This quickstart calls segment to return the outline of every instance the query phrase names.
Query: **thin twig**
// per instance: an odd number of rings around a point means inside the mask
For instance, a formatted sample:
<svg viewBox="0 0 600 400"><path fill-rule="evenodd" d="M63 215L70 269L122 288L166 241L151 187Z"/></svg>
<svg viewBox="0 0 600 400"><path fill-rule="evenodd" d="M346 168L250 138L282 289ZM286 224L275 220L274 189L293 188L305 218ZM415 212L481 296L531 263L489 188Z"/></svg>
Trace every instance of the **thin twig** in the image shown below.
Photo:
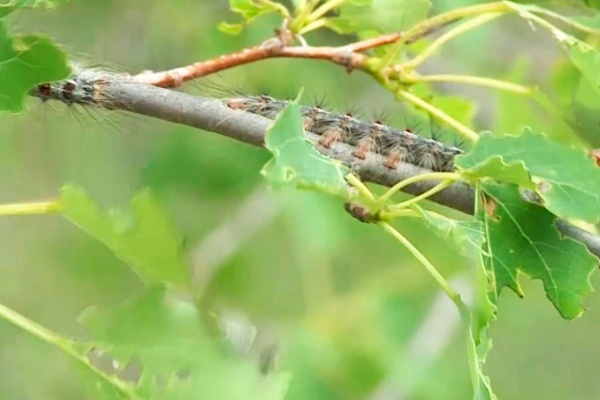
<svg viewBox="0 0 600 400"><path fill-rule="evenodd" d="M156 86L170 88L179 86L185 82L214 73L245 64L270 58L299 58L327 60L342 65L349 71L355 69L364 69L368 57L360 52L373 48L393 43L399 40L401 35L397 33L392 33L353 43L349 45L337 47L323 46L289 46L290 37L283 34L268 40L261 45L239 51L234 53L223 55L217 58L199 62L190 65L161 72L144 72L132 77L136 81Z"/></svg>
<svg viewBox="0 0 600 400"><path fill-rule="evenodd" d="M220 134L245 143L262 147L264 143L265 131L272 125L272 120L253 114L229 108L221 101L213 99L206 99L170 90L134 82L114 82L105 87L108 99L118 99L107 105L114 109L118 109L190 126ZM319 136L310 132L306 132L307 138L312 141L319 152L342 162L363 180L391 187L399 182L414 176L432 172L409 164L401 163L394 170L384 166L385 160L381 155L370 153L364 160L354 157L355 148L345 143L335 142L329 149L316 144ZM464 183L458 182L427 199L467 214L474 214L474 190ZM565 222L558 220L557 226L561 233L585 244L592 253L600 258L600 237ZM406 193L419 196L441 182L433 180L417 182L402 189Z"/></svg>

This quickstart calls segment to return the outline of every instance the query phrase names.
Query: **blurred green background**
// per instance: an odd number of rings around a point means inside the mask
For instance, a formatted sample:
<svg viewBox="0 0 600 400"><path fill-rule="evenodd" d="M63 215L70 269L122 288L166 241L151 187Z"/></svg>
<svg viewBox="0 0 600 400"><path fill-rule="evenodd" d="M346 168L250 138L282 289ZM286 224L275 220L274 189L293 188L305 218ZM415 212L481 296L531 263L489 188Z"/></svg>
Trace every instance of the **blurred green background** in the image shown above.
<svg viewBox="0 0 600 400"><path fill-rule="evenodd" d="M470 399L470 383L463 340L456 325L457 313L407 252L376 227L360 224L347 215L339 202L318 194L269 190L258 172L269 157L266 152L210 133L136 116L93 112L30 99L25 113L0 116L0 203L52 198L65 182L79 183L105 207L123 205L138 190L150 186L173 217L185 240L185 247L193 266L215 269L207 285L206 308L241 312L269 333L274 326L281 342L280 368L293 372L288 399ZM20 11L7 20L16 33L44 33L60 44L72 57L134 73L146 69L159 70L184 65L256 44L271 36L278 19L265 17L236 37L218 32L218 21L234 19L226 1L153 0L105 1L77 0L51 11ZM136 276L107 249L57 216L4 218L0 220L0 302L69 337L86 335L76 321L78 314L91 304L115 305L143 289ZM563 321L546 299L540 283L524 280L525 300L507 291L499 299L499 318L491 328L494 345L486 368L500 399L600 399L600 385L595 368L600 357L600 296L592 294L586 304L590 311L574 322ZM278 59L247 65L184 88L198 94L212 86L289 97L303 87L307 101L324 97L329 108L345 111L352 108L368 118L385 112L398 125L400 105L368 77L358 72L350 74L326 62ZM547 37L515 19L509 18L458 39L427 65L425 71L474 73L494 77L519 76L558 92L570 71L559 48ZM83 394L64 354L0 320L0 399L81 399ZM448 86L439 90L469 96L477 101L477 124L480 129L510 130L527 121L560 133L562 126L515 97L486 90ZM461 256L456 249L418 223L402 222L398 225L443 273L468 293L473 261ZM352 39L325 32L307 36L310 43L336 45ZM436 12L466 4L466 0L433 1ZM597 128L597 119L590 113L589 125Z"/></svg>

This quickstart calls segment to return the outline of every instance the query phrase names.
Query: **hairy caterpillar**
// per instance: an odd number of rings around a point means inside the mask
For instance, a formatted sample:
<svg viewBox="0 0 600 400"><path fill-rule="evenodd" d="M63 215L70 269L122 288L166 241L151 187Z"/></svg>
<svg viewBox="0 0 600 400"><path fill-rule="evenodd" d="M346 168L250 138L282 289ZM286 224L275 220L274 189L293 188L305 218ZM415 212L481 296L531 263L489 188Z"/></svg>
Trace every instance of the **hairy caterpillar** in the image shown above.
<svg viewBox="0 0 600 400"><path fill-rule="evenodd" d="M78 104L82 106L109 107L111 99L109 94L104 90L104 86L115 80L126 80L130 75L116 73L94 68L86 68L82 67L78 64L71 64L72 72L71 76L65 80L52 82L47 82L39 84L30 90L30 95L40 98L42 101L55 100L70 105Z"/></svg>
<svg viewBox="0 0 600 400"><path fill-rule="evenodd" d="M454 157L463 152L459 147L447 145L432 138L427 138L416 134L410 129L396 129L379 122L369 122L356 118L350 114L338 114L327 111L319 106L310 107L304 105L301 110L304 123L304 129L320 136L319 145L328 148L335 142L342 142L351 145L356 149L353 154L359 160L365 159L368 153L376 153L385 157L384 167L395 169L399 163L406 163L435 171L450 172L454 170ZM86 107L110 108L118 101L107 87L113 82L123 82L134 81L129 75L109 72L97 69L89 69L73 66L73 75L66 80L39 84L31 90L31 95L46 100L55 100L70 105L77 104ZM257 96L239 96L218 99L230 108L272 119L276 118L288 102L265 95Z"/></svg>
<svg viewBox="0 0 600 400"><path fill-rule="evenodd" d="M454 170L453 158L463 152L460 148L453 146L448 146L436 140L416 135L409 129L396 129L385 125L379 122L369 122L358 119L349 114L338 114L327 111L318 106L314 107L302 106L301 111L304 122L304 129L322 136L318 143L328 149L337 140L357 147L354 156L360 159L364 159L368 153L373 152L386 156L385 166L393 169L401 162L407 163L436 171L449 172ZM223 99L229 107L260 115L273 120L287 104L287 101L279 100L265 95L260 96L248 96L231 99Z"/></svg>

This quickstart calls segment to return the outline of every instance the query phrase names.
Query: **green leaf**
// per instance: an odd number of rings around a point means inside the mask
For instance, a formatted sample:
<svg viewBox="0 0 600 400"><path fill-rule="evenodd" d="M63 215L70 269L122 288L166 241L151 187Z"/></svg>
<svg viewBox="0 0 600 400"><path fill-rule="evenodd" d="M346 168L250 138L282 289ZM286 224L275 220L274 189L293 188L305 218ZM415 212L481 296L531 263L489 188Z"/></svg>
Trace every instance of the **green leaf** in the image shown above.
<svg viewBox="0 0 600 400"><path fill-rule="evenodd" d="M600 53L593 47L583 42L577 41L567 43L569 46L569 54L573 63L579 70L582 74L582 78L593 88L600 93Z"/></svg>
<svg viewBox="0 0 600 400"><path fill-rule="evenodd" d="M497 399L491 388L490 380L483 371L483 367L491 346L491 340L489 336L489 325L495 318L495 306L490 299L490 287L488 275L481 262L479 262L476 276L478 280L475 286L479 292L477 294L471 317L472 321L466 326L467 342L468 350L472 356L474 372L477 378L477 382L473 399L488 400ZM417 208L420 213L437 234L445 238L450 237L465 256L479 255L485 242L484 227L482 221L462 221L454 220L444 216Z"/></svg>
<svg viewBox="0 0 600 400"><path fill-rule="evenodd" d="M218 26L218 29L223 32L228 34L235 35L240 34L243 29L244 25L242 24L234 24L225 22L221 22Z"/></svg>
<svg viewBox="0 0 600 400"><path fill-rule="evenodd" d="M598 260L590 254L584 245L571 239L562 237L555 226L556 217L543 208L522 200L517 187L513 185L484 184L483 189L488 197L486 202L482 202L482 197L478 195L477 219L485 224L487 242L483 252L486 269L493 275L493 286L497 296L506 285L520 295L524 295L517 279L521 273L533 279L542 279L548 298L564 318L571 319L578 317L583 311L583 300L591 291L590 276L598 265Z"/></svg>
<svg viewBox="0 0 600 400"><path fill-rule="evenodd" d="M302 119L300 112L300 107L295 100L285 108L267 131L265 140L267 149L272 152L273 157L263 168L261 172L273 186L278 187L286 185L294 185L299 188L315 190L346 197L348 193L348 186L344 177L351 171L339 162L322 155L316 151L312 143L305 138Z"/></svg>
<svg viewBox="0 0 600 400"><path fill-rule="evenodd" d="M531 177L524 164L521 160L506 162L502 155L493 153L487 154L481 154L478 160L483 160L478 163L474 160L479 154L475 155L475 151L480 150L480 147L476 147L473 152L466 154L464 159L459 160L460 167L465 169L462 172L465 176L473 178L479 178L490 177L499 181L513 183L525 188L532 189L536 188L531 179Z"/></svg>
<svg viewBox="0 0 600 400"><path fill-rule="evenodd" d="M467 346L472 346L468 350L474 354L476 365L476 371L478 379L478 389L474 395L474 399L479 400L493 400L497 399L496 395L492 391L490 379L482 370L492 346L492 341L490 335L490 325L496 318L496 300L495 290L493 286L493 279L485 267L482 259L477 263L475 276L476 280L474 285L476 290L474 304L472 308L469 338Z"/></svg>
<svg viewBox="0 0 600 400"><path fill-rule="evenodd" d="M594 92L597 97L600 93L600 74L599 70L600 66L600 53L593 47L583 42L578 41L574 42L568 42L570 59L581 73L581 80L578 89L577 97L585 99L591 97L590 94ZM591 93L586 95L587 92Z"/></svg>
<svg viewBox="0 0 600 400"><path fill-rule="evenodd" d="M152 288L114 310L101 311L96 307L89 308L79 318L81 324L90 330L95 348L104 349L124 366L135 356L141 364L141 375L136 389L142 398L185 399L200 398L221 399L276 400L283 399L289 378L288 374L272 374L263 378L253 363L225 357L210 337L199 311L194 305L176 298L162 288ZM157 377L166 377L167 386L157 385ZM188 376L180 375L187 372Z"/></svg>
<svg viewBox="0 0 600 400"><path fill-rule="evenodd" d="M229 0L230 8L232 11L241 14L243 18L247 21L249 21L263 14L268 13L273 11L273 7L268 2L264 2L253 0Z"/></svg>
<svg viewBox="0 0 600 400"><path fill-rule="evenodd" d="M130 400L135 397L133 385L128 382L123 381L103 371L97 369L93 369L88 365L77 363L72 363L72 368L76 374L75 378L81 385L88 398L96 400ZM84 346L78 346L82 358L86 359L92 350L88 344Z"/></svg>
<svg viewBox="0 0 600 400"><path fill-rule="evenodd" d="M593 86L589 84L587 80L583 78L579 69L569 60L565 60L556 65L550 81L553 96L552 102L559 105L560 114L567 120L576 133L585 143L586 147L590 146L596 148L600 147L600 137L597 133L597 128L600 122L600 92Z"/></svg>
<svg viewBox="0 0 600 400"><path fill-rule="evenodd" d="M250 23L257 18L261 16L275 12L283 13L285 10L283 5L267 0L229 0L230 8L233 12L239 13L243 19L243 24L233 23L221 22L219 28L222 32L230 34L239 34L243 28L244 25Z"/></svg>
<svg viewBox="0 0 600 400"><path fill-rule="evenodd" d="M473 354L475 365L473 366L475 375L477 378L477 383L473 397L474 400L495 400L497 399L496 395L492 391L490 379L483 371L483 367L491 346L491 340L488 335L489 326L484 328L476 332L476 333L470 330L467 340L468 352Z"/></svg>
<svg viewBox="0 0 600 400"><path fill-rule="evenodd" d="M70 70L66 62L65 54L47 38L33 35L13 38L9 35L4 23L0 19L0 110L7 110L15 113L23 109L25 96L34 85L41 82L63 79L68 76Z"/></svg>
<svg viewBox="0 0 600 400"><path fill-rule="evenodd" d="M600 218L600 170L594 161L584 151L549 141L545 136L526 128L521 136L498 137L488 133L482 135L470 153L456 158L456 165L469 175L479 177L487 176L501 182L517 184L527 188L534 188L544 202L545 207L559 217L567 219L574 218L596 223ZM531 175L531 181L527 180L526 171Z"/></svg>
<svg viewBox="0 0 600 400"><path fill-rule="evenodd" d="M432 7L430 0L371 0L373 1L352 2L339 8L339 17L327 19L327 27L334 30L339 33L362 33L368 31L383 33L390 32L397 32L408 28L425 19Z"/></svg>
<svg viewBox="0 0 600 400"><path fill-rule="evenodd" d="M94 344L110 350L110 354L124 365L135 354L144 363L140 380L140 386L151 385L155 375L161 373L168 374L187 368L196 363L194 353L199 357L216 357L216 350L210 344L197 309L193 305L177 299L160 287L150 288L140 296L132 299L115 309L103 312L94 306L87 309L80 315L79 322L92 333Z"/></svg>
<svg viewBox="0 0 600 400"><path fill-rule="evenodd" d="M115 210L108 213L102 213L97 206L85 193L80 187L66 186L61 190L61 211L63 216L81 229L109 247L115 255L124 261L148 284L161 283L165 282L180 288L186 288L189 280L189 268L180 252L181 239L174 230L168 216L148 191L143 192L135 196L131 201L131 209L127 211L123 210Z"/></svg>
<svg viewBox="0 0 600 400"><path fill-rule="evenodd" d="M477 221L462 221L453 219L436 213L423 210L419 208L419 212L430 227L434 228L436 233L440 236L445 239L449 238L455 242L461 252L466 256L473 256L473 254L478 254L485 240L483 229L483 225Z"/></svg>

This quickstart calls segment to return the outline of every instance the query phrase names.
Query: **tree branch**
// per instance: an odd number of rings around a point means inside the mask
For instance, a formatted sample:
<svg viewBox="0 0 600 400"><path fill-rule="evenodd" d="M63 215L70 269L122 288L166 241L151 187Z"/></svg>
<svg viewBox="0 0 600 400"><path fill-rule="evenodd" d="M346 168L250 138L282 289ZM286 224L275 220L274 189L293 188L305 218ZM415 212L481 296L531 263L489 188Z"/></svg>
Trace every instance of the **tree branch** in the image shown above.
<svg viewBox="0 0 600 400"><path fill-rule="evenodd" d="M144 84L125 82L112 82L104 88L107 99L119 99L110 104L111 108L119 109L160 119L190 126L220 134L261 148L264 144L265 132L274 121L263 117L227 107L222 100L208 99ZM392 170L384 166L385 158L377 154L369 153L364 160L355 157L356 148L345 143L335 142L328 148L318 145L319 135L306 131L307 138L312 141L319 152L342 162L353 170L363 180L389 187L404 179L432 171L401 162L396 169ZM457 183L431 197L434 201L468 214L473 214L474 194L467 184ZM406 187L403 191L415 195L423 193L436 185L439 181L422 181Z"/></svg>
<svg viewBox="0 0 600 400"><path fill-rule="evenodd" d="M220 100L203 98L137 82L123 82L113 81L104 88L105 100L102 105L111 109L117 109L190 126L220 134L242 142L261 147L264 143L265 133L271 124L272 120L253 114L229 108ZM400 163L396 169L390 169L384 166L385 160L381 155L370 153L364 160L354 157L355 147L337 141L327 149L317 144L318 135L306 131L307 138L312 141L319 152L340 161L349 167L363 180L389 187L407 178L431 171L408 164ZM428 198L440 204L467 214L473 214L475 195L471 187L462 183L457 183ZM600 237L560 220L556 224L562 234L585 244L591 252L600 258ZM414 195L419 195L437 185L440 181L424 181L402 188L404 192Z"/></svg>

